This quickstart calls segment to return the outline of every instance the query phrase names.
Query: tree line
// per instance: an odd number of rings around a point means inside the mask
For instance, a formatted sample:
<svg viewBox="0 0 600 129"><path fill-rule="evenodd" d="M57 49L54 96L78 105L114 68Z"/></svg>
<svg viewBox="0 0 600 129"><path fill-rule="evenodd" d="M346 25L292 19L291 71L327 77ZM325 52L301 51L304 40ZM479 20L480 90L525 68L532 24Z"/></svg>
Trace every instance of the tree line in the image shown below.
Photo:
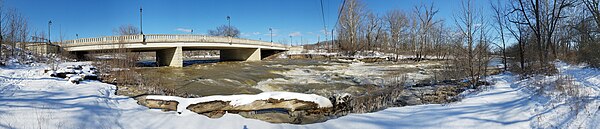
<svg viewBox="0 0 600 129"><path fill-rule="evenodd" d="M21 42L27 41L29 37L30 31L31 31L29 27L27 18L20 13L15 9L11 8L6 10L2 1L0 1L0 65L9 59L9 58L14 59L21 59L26 58L24 51L17 51L16 48L24 48L24 44L18 44Z"/></svg>
<svg viewBox="0 0 600 129"><path fill-rule="evenodd" d="M345 0L340 9L340 15L335 29L337 33L337 39L320 47L348 55L354 55L376 51L410 56L416 61L433 58L453 60L455 66L471 75L482 75L488 62L494 57L501 58L506 70L511 70L524 73L537 73L551 71L552 61L559 59L564 61L583 62L596 67L600 66L599 51L600 46L598 42L600 21L599 0L490 0L486 7L474 6L474 0L460 0L461 6L459 10L454 12L452 19L438 19L439 10L432 4L420 4L407 11L395 9L387 11L383 14L377 14L367 8L362 0Z"/></svg>

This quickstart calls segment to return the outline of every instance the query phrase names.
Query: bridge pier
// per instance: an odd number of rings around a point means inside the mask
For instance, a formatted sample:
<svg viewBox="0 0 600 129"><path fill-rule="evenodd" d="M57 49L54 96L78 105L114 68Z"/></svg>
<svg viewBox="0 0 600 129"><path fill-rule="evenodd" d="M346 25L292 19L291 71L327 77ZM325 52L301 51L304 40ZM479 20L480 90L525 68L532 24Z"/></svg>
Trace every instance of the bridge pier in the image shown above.
<svg viewBox="0 0 600 129"><path fill-rule="evenodd" d="M244 48L242 49L230 49L220 50L220 60L223 61L260 61L261 59L261 49L259 48Z"/></svg>
<svg viewBox="0 0 600 129"><path fill-rule="evenodd" d="M179 47L165 49L156 51L156 59L159 66L181 67L183 67L183 55L182 48L181 46L177 46Z"/></svg>

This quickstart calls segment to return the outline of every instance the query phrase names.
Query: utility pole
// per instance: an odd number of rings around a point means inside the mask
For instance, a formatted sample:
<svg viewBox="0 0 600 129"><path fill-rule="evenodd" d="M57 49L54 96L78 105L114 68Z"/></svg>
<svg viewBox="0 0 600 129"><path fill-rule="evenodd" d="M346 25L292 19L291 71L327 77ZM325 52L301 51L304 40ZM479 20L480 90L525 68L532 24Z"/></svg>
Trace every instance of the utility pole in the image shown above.
<svg viewBox="0 0 600 129"><path fill-rule="evenodd" d="M303 40L303 36L300 37L301 39L299 43L300 47L301 46L304 44Z"/></svg>
<svg viewBox="0 0 600 129"><path fill-rule="evenodd" d="M335 39L334 38L334 30L332 27L331 34L332 40L331 41L331 45L329 47L329 51L327 52L329 52L333 51L331 49L333 48Z"/></svg>
<svg viewBox="0 0 600 129"><path fill-rule="evenodd" d="M320 46L318 44L321 44L319 43L320 41L320 35L317 35L317 43L316 42L315 47L319 48L318 47ZM322 51L318 49L318 53L319 52L320 52Z"/></svg>

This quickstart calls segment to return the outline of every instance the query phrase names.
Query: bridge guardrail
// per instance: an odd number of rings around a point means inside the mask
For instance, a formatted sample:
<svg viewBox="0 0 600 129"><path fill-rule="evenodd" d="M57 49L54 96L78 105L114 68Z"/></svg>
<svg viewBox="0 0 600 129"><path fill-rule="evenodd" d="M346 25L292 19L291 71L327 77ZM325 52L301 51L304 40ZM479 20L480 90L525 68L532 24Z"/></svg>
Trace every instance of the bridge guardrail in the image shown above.
<svg viewBox="0 0 600 129"><path fill-rule="evenodd" d="M246 44L255 45L268 46L289 48L290 46L285 45L281 44L255 40L235 38L229 37L211 36L203 35L180 35L158 34L149 34L145 35L131 35L115 36L111 36L92 38L84 38L72 40L68 40L61 43L63 47L70 47L92 45L112 44L125 43L140 43L144 42L148 43L157 42L195 42L218 43ZM145 36L145 41L143 40Z"/></svg>

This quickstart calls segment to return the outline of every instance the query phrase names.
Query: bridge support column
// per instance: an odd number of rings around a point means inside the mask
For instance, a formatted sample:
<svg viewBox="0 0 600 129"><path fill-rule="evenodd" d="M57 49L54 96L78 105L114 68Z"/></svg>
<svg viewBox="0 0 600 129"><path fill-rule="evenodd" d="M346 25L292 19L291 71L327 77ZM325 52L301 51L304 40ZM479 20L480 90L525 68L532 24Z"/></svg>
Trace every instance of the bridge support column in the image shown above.
<svg viewBox="0 0 600 129"><path fill-rule="evenodd" d="M232 49L220 50L220 60L223 61L260 61L261 59L261 49L259 48L245 48L243 49Z"/></svg>
<svg viewBox="0 0 600 129"><path fill-rule="evenodd" d="M156 51L156 57L157 63L161 66L179 67L183 67L183 55L182 48L183 47L179 46L175 48L170 48Z"/></svg>

